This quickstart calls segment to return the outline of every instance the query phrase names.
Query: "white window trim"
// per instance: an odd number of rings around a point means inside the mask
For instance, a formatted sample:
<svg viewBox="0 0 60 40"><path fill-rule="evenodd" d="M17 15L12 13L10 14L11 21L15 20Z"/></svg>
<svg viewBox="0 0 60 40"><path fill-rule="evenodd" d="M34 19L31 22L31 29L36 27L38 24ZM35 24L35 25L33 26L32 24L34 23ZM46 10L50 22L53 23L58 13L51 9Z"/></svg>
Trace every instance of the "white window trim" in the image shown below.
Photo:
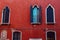
<svg viewBox="0 0 60 40"><path fill-rule="evenodd" d="M50 4L46 7L45 12L46 20L46 24L55 24L56 23L55 18L55 8ZM54 22L47 22L47 9L50 5L53 9L53 10Z"/></svg>
<svg viewBox="0 0 60 40"><path fill-rule="evenodd" d="M31 22L31 24L42 24L40 22L34 23L35 22Z"/></svg>
<svg viewBox="0 0 60 40"><path fill-rule="evenodd" d="M16 32L20 32L21 33L20 38L21 36L20 40L22 40L22 32L19 30L13 30L12 28L12 40L13 40L13 33Z"/></svg>
<svg viewBox="0 0 60 40"><path fill-rule="evenodd" d="M2 11L1 23L2 24L10 24L10 12L11 14L10 10L11 11L9 7L7 6L8 7L10 11L9 12L9 22L7 23L3 23L3 10ZM4 10L6 7L6 6L3 8Z"/></svg>
<svg viewBox="0 0 60 40"><path fill-rule="evenodd" d="M40 7L36 4L31 7L33 8L35 7L36 5L38 9Z"/></svg>
<svg viewBox="0 0 60 40"><path fill-rule="evenodd" d="M41 39L42 40L42 38L29 38L29 40L32 39Z"/></svg>
<svg viewBox="0 0 60 40"><path fill-rule="evenodd" d="M40 22L34 23L35 22L31 22L31 24L42 24ZM33 8L35 7L36 5L38 9L40 7L36 4L31 7Z"/></svg>
<svg viewBox="0 0 60 40"><path fill-rule="evenodd" d="M55 40L57 39L56 35L56 31L51 30L47 30L49 31L46 31L46 40L47 40L47 32L54 32L55 34Z"/></svg>

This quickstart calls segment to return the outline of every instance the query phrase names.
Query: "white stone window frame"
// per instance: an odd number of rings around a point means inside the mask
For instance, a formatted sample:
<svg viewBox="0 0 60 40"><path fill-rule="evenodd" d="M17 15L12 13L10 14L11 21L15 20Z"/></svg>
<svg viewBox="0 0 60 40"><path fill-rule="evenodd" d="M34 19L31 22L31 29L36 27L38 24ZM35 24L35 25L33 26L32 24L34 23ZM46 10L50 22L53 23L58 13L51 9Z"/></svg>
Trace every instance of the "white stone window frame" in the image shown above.
<svg viewBox="0 0 60 40"><path fill-rule="evenodd" d="M35 7L36 5L38 9L40 7L36 4L31 7L33 8ZM42 24L39 22L35 23L31 22L31 24Z"/></svg>
<svg viewBox="0 0 60 40"><path fill-rule="evenodd" d="M54 32L55 34L55 40L57 39L56 35L56 31L51 30L47 30L49 31L46 31L46 40L47 40L47 32Z"/></svg>
<svg viewBox="0 0 60 40"><path fill-rule="evenodd" d="M22 40L22 32L19 30L12 29L12 40L13 40L13 33L16 32L20 32L21 33L20 38L21 36L20 40Z"/></svg>
<svg viewBox="0 0 60 40"><path fill-rule="evenodd" d="M5 9L6 8L6 5L2 10L2 15L1 20L1 24L10 24L10 17L11 13L10 15L11 11L10 13L11 10L8 5L7 8L8 7L10 11L9 12L9 22L7 23L3 23L3 9Z"/></svg>
<svg viewBox="0 0 60 40"><path fill-rule="evenodd" d="M42 38L29 38L29 40L42 40Z"/></svg>
<svg viewBox="0 0 60 40"><path fill-rule="evenodd" d="M55 24L56 23L55 18L55 8L50 4L46 7L45 12L46 20L46 24ZM53 10L53 14L54 22L47 22L47 9L50 5L51 6Z"/></svg>

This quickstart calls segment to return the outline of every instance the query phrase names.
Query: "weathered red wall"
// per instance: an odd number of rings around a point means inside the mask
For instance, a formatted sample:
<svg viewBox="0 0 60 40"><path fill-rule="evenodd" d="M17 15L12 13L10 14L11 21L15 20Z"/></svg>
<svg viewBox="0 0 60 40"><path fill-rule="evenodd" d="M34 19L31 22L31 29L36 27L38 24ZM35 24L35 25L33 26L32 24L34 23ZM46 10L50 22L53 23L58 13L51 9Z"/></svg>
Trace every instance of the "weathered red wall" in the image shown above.
<svg viewBox="0 0 60 40"><path fill-rule="evenodd" d="M42 38L42 40L46 40L46 31L51 30L56 31L56 36L57 40L59 40L60 38L60 0L0 0L0 22L1 24L2 12L3 8L7 5L10 9L10 25L0 25L0 31L4 29L6 29L8 32L8 38L11 40L12 38L12 29L16 29L17 30L22 31L22 40L29 40L29 38ZM42 24L38 25L32 25L30 22L30 6L33 5L31 6L35 5L36 3L37 5L42 7ZM45 17L45 11L46 7L50 4L55 8L55 15L56 23L53 25L47 25L46 22L46 17L45 19L46 15ZM48 30L45 29L49 28L48 29Z"/></svg>

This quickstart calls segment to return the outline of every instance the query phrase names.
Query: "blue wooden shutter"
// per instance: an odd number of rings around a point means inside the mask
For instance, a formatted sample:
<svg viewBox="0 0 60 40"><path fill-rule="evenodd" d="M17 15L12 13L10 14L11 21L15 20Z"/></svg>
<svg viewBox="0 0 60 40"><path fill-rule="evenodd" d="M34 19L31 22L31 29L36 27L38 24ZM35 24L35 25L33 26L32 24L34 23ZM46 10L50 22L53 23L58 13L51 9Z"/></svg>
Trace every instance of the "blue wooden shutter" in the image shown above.
<svg viewBox="0 0 60 40"><path fill-rule="evenodd" d="M30 8L30 14L31 24L33 21L33 14L32 16L33 12L33 9L31 5Z"/></svg>
<svg viewBox="0 0 60 40"><path fill-rule="evenodd" d="M38 6L34 6L33 11L33 23L38 23L38 13L39 15L38 11L39 11L37 7Z"/></svg>

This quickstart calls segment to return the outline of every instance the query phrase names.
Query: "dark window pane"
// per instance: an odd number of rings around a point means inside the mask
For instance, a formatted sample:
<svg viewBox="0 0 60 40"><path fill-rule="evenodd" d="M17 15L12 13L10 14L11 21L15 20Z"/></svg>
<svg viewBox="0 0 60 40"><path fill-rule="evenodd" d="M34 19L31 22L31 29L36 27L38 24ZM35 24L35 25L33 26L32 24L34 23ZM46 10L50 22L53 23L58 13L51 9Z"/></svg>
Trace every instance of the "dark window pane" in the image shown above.
<svg viewBox="0 0 60 40"><path fill-rule="evenodd" d="M13 40L20 40L20 32L14 32L13 35Z"/></svg>
<svg viewBox="0 0 60 40"><path fill-rule="evenodd" d="M54 22L54 20L53 9L50 5L47 9L47 22Z"/></svg>
<svg viewBox="0 0 60 40"><path fill-rule="evenodd" d="M55 33L53 32L47 32L47 40L55 40Z"/></svg>
<svg viewBox="0 0 60 40"><path fill-rule="evenodd" d="M9 21L9 8L7 6L4 10L3 8L3 23L8 23Z"/></svg>

